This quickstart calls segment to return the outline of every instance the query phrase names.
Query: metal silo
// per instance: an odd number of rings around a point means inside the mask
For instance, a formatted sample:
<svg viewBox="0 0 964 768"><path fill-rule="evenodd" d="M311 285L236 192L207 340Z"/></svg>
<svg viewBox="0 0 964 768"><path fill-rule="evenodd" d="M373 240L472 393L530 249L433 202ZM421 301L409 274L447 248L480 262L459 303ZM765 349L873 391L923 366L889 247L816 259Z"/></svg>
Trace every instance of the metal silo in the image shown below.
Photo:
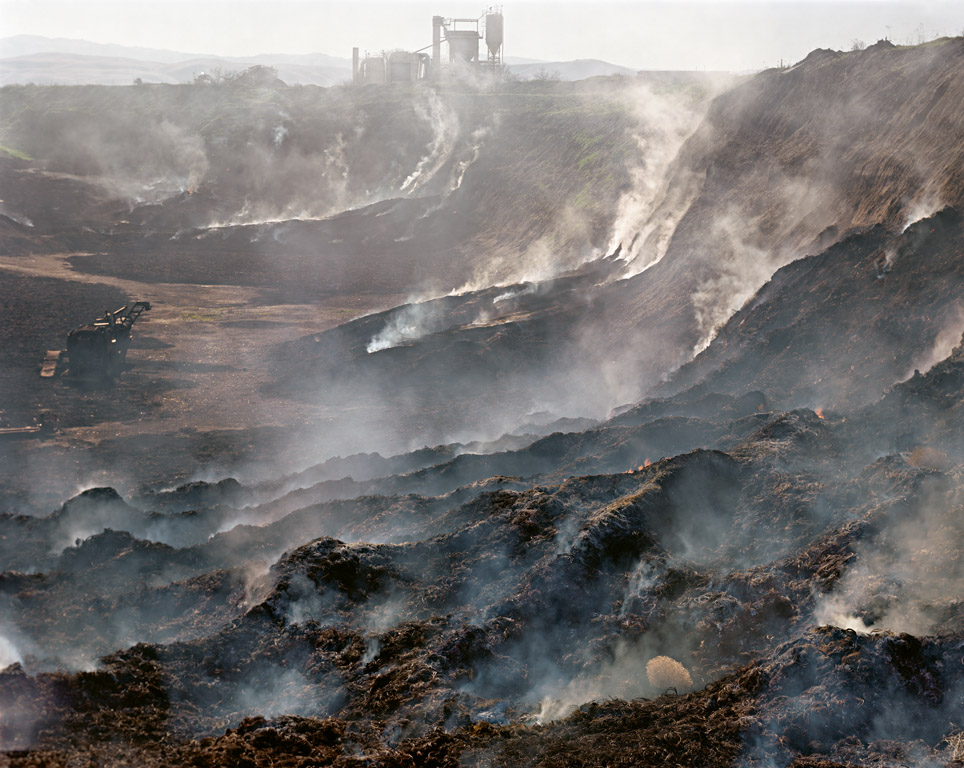
<svg viewBox="0 0 964 768"><path fill-rule="evenodd" d="M500 50L503 44L503 36L504 28L503 15L500 13L490 13L485 16L485 38L491 59L500 59Z"/></svg>
<svg viewBox="0 0 964 768"><path fill-rule="evenodd" d="M480 37L477 30L467 30L445 29L445 38L449 45L450 55L450 61L454 62L458 61L469 63L478 62L479 41Z"/></svg>

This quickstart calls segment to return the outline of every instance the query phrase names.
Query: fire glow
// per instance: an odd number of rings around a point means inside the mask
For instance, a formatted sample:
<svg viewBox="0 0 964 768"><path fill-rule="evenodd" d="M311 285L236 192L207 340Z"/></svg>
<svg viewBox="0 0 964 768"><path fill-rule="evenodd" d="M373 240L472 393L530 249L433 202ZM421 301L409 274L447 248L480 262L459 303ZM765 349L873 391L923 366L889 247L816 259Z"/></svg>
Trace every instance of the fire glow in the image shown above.
<svg viewBox="0 0 964 768"><path fill-rule="evenodd" d="M646 458L644 461L644 463L635 467L631 467L630 469L626 470L626 474L632 474L643 471L646 468L650 467L653 463L652 459Z"/></svg>

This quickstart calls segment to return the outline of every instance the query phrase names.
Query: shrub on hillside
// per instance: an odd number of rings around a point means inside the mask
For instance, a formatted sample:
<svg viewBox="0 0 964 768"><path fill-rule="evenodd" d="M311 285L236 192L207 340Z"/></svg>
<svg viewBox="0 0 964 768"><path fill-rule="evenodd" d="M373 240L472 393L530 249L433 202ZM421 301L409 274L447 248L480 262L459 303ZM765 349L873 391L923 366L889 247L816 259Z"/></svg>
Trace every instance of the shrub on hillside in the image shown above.
<svg viewBox="0 0 964 768"><path fill-rule="evenodd" d="M646 673L650 683L654 687L661 690L672 688L679 692L691 688L693 684L690 674L682 664L668 656L656 656L646 664Z"/></svg>

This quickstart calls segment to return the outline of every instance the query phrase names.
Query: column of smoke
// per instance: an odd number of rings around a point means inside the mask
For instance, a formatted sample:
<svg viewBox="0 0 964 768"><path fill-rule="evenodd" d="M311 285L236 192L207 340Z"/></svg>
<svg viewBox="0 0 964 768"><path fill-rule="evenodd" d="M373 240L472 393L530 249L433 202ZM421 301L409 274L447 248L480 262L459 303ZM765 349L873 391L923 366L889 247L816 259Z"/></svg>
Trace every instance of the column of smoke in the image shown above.
<svg viewBox="0 0 964 768"><path fill-rule="evenodd" d="M232 224L245 224L287 221L293 219L321 219L356 205L375 201L377 196L371 198L354 196L349 190L350 170L345 151L348 143L343 132L337 132L318 158L296 156L293 161L289 158L282 162L280 167L273 167L272 172L282 178L286 175L285 166L289 164L313 164L317 166L319 190L311 191L305 190L303 194L284 202L283 208L278 209L273 200L259 200L253 210L250 202L246 201L244 209L233 217ZM359 125L352 140L357 141L362 130ZM281 147L277 131L275 148ZM285 128L281 141L287 133Z"/></svg>
<svg viewBox="0 0 964 768"><path fill-rule="evenodd" d="M116 166L114 160L116 148L105 147L101 156L107 165L108 181L122 197L126 197L136 202L155 202L177 192L193 191L201 182L208 171L209 165L202 137L166 120L153 129L151 137L137 136L139 142L149 141L152 150L149 156L158 159L137 168L137 176L130 175L128 169Z"/></svg>
<svg viewBox="0 0 964 768"><path fill-rule="evenodd" d="M939 195L928 192L914 199L905 209L905 216L901 231L904 232L913 224L936 213L945 206Z"/></svg>
<svg viewBox="0 0 964 768"><path fill-rule="evenodd" d="M942 617L964 591L964 569L960 557L964 542L964 509L959 492L947 492L939 478L925 486L916 510L908 514L899 508L876 537L858 547L855 560L831 592L821 598L814 609L815 624L829 624L862 632L885 630L923 636L939 629Z"/></svg>
<svg viewBox="0 0 964 768"><path fill-rule="evenodd" d="M902 235L915 224L934 215L944 207L940 197L931 193L925 193L915 199L905 207L904 218L900 233ZM878 279L884 279L902 255L906 256L915 253L928 234L925 230L919 230L916 237L909 235L909 240L902 238L900 242L891 245L885 250L883 263L878 265Z"/></svg>
<svg viewBox="0 0 964 768"><path fill-rule="evenodd" d="M660 642L652 638L636 643L620 642L615 648L612 659L570 680L559 689L543 696L535 716L536 722L543 723L564 717L583 704L610 698L628 699L657 696L668 691L681 694L692 691L693 681L687 668L675 659L659 652ZM671 652L679 653L678 647Z"/></svg>
<svg viewBox="0 0 964 768"><path fill-rule="evenodd" d="M453 180L450 186L450 191L454 191L460 188L467 171L478 159L485 141L492 131L495 123L491 125L482 126L473 130L470 136L470 145L458 161L453 171ZM498 116L494 115L492 120L497 122Z"/></svg>
<svg viewBox="0 0 964 768"><path fill-rule="evenodd" d="M408 303L392 315L384 328L371 339L366 348L369 354L398 346L405 343L417 340L430 333L434 333L444 327L445 319L436 305L426 302Z"/></svg>
<svg viewBox="0 0 964 768"><path fill-rule="evenodd" d="M412 172L404 179L399 188L403 192L413 193L421 186L432 178L447 161L454 147L459 134L460 125L457 113L439 97L433 89L425 92L425 100L417 104L415 108L416 115L430 124L433 134L427 152L419 161Z"/></svg>
<svg viewBox="0 0 964 768"><path fill-rule="evenodd" d="M699 337L693 349L694 356L708 347L727 320L770 279L776 271L802 255L797 244L803 222L810 222L806 229L819 231L831 220L826 201L831 195L826 186L803 176L788 176L772 171L767 174L767 211L757 215L742 212L730 205L714 218L707 233L706 251L698 259L707 274L699 283L691 298ZM765 237L763 233L768 230L773 233Z"/></svg>
<svg viewBox="0 0 964 768"><path fill-rule="evenodd" d="M631 111L640 126L634 137L637 150L630 170L631 188L621 196L606 253L618 253L628 263L626 277L638 274L659 261L665 254L672 233L700 189L699 177L682 169L671 175L679 150L698 125L709 102L689 103L682 96L658 95L644 85L629 94Z"/></svg>
<svg viewBox="0 0 964 768"><path fill-rule="evenodd" d="M680 149L698 125L710 100L676 93L659 94L642 84L619 97L638 125L632 137L636 148L629 168L630 186L620 197L606 251L587 247L572 253L561 246L559 232L567 232L574 243L590 243L593 226L582 211L569 204L559 208L547 234L527 246L522 257L486 260L463 290L512 281L546 282L559 274L601 256L616 253L626 263L620 277L633 277L659 261L664 255L675 228L702 187L702 178L678 159ZM591 323L584 324L574 339L559 338L561 369L542 379L567 382L555 392L542 392L545 408L566 414L576 407L580 416L601 417L613 406L636 399L647 382L640 380L638 361L648 357L661 363L647 368L657 376L671 369L675 352L666 350L660 340L642 334L637 343L620 350L612 345L611 329Z"/></svg>
<svg viewBox="0 0 964 768"><path fill-rule="evenodd" d="M691 297L699 338L692 351L694 357L709 346L719 330L725 323L772 275L778 267L768 252L755 246L744 238L752 228L731 212L714 221L712 243L707 246L707 257L712 263L710 270L714 275L702 281Z"/></svg>
<svg viewBox="0 0 964 768"><path fill-rule="evenodd" d="M158 202L173 195L195 189L207 175L209 164L203 137L166 119L156 123L142 124L128 134L104 136L100 132L79 126L68 131L56 152L55 162L64 166L81 168L87 171L87 177L133 205Z"/></svg>
<svg viewBox="0 0 964 768"><path fill-rule="evenodd" d="M616 697L627 699L645 696L657 696L672 688L679 695L692 689L693 682L688 670L674 658L664 655L670 653L679 656L687 650L684 638L663 636L658 630L652 630L637 641L618 640L611 657L602 663L593 663L588 670L562 683L558 674L540 685L550 691L541 700L536 718L540 723L565 717L576 708L590 701ZM627 574L626 586L618 613L619 620L624 620L634 612L640 600L662 585L666 566L664 559L645 557Z"/></svg>
<svg viewBox="0 0 964 768"><path fill-rule="evenodd" d="M7 631L5 627L0 635L0 670L16 663L22 663L23 660L21 655L14 643L6 637Z"/></svg>
<svg viewBox="0 0 964 768"><path fill-rule="evenodd" d="M382 195L353 192L350 187L351 175L346 152L350 142L360 141L364 130L360 124L346 137L345 132L339 131L330 136L321 152L308 154L294 149L281 156L280 151L288 134L288 126L283 122L274 127L272 144L263 146L249 145L246 149L248 162L257 166L248 175L235 169L229 176L233 185L253 193L245 195L240 208L217 216L206 224L206 229L218 229L238 226L279 223L296 219L307 220L324 218L352 207L378 201ZM287 178L288 182L282 190L278 188Z"/></svg>
<svg viewBox="0 0 964 768"><path fill-rule="evenodd" d="M584 212L571 203L563 201L555 211L545 233L535 240L526 244L521 253L516 251L489 253L487 258L477 261L473 266L471 278L454 290L448 295L463 295L502 285L511 291L510 286L523 283L534 284L547 284L555 277L600 257L601 252L588 246L591 236L591 223Z"/></svg>
<svg viewBox="0 0 964 768"><path fill-rule="evenodd" d="M941 324L940 330L938 331L930 348L923 352L921 356L915 360L914 365L903 375L902 379L910 378L916 370L924 374L938 363L946 359L961 342L964 335L964 302L954 306Z"/></svg>

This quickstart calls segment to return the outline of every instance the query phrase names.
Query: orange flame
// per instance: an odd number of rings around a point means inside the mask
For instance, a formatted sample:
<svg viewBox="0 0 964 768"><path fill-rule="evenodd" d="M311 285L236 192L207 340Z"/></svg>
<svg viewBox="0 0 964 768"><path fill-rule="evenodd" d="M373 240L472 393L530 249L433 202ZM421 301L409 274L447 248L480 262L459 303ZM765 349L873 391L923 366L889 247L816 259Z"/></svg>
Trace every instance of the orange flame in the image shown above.
<svg viewBox="0 0 964 768"><path fill-rule="evenodd" d="M644 467L648 467L652 465L653 464L652 460L647 458L644 463Z"/></svg>
<svg viewBox="0 0 964 768"><path fill-rule="evenodd" d="M822 407L818 407L814 411L817 417L822 420L825 419L824 410Z"/></svg>

